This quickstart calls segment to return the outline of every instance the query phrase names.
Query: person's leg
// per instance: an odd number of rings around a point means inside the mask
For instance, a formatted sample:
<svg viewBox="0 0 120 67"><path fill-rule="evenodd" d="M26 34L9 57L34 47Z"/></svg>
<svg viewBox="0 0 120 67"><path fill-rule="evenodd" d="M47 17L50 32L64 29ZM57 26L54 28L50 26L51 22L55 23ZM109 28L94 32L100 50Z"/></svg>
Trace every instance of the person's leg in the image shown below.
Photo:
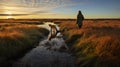
<svg viewBox="0 0 120 67"><path fill-rule="evenodd" d="M81 27L81 25L79 23L78 26L79 30Z"/></svg>
<svg viewBox="0 0 120 67"><path fill-rule="evenodd" d="M78 24L80 29L81 27L82 29L82 22L81 22Z"/></svg>
<svg viewBox="0 0 120 67"><path fill-rule="evenodd" d="M81 26L83 25L79 25L79 28L83 27Z"/></svg>

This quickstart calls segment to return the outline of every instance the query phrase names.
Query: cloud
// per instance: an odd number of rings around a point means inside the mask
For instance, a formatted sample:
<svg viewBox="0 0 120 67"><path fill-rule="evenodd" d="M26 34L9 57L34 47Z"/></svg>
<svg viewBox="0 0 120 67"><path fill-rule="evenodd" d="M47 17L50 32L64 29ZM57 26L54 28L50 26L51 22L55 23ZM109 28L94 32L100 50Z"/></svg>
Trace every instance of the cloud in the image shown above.
<svg viewBox="0 0 120 67"><path fill-rule="evenodd" d="M26 13L22 14L23 13L17 14L0 14L0 16L22 16L31 15L35 15L39 13L42 14L48 14L55 15L55 13L51 13L46 11L36 11L34 12L33 12L25 14Z"/></svg>
<svg viewBox="0 0 120 67"><path fill-rule="evenodd" d="M16 14L11 14L14 16L28 15L33 14L50 13L53 9L57 8L62 7L73 5L80 3L82 1L76 0L9 0L11 1L7 0L0 0L0 11L1 9L0 13L2 13L0 15L3 16L7 16L7 14L3 14L4 11L11 11Z"/></svg>
<svg viewBox="0 0 120 67"><path fill-rule="evenodd" d="M29 15L31 14L0 14L0 16L20 16Z"/></svg>
<svg viewBox="0 0 120 67"><path fill-rule="evenodd" d="M63 1L64 0L9 0L11 1L5 0L1 0L0 5L3 6L7 6L11 7L15 6L18 7L31 8L47 8L47 9L57 7L61 5ZM48 7L49 7L50 8L48 8Z"/></svg>

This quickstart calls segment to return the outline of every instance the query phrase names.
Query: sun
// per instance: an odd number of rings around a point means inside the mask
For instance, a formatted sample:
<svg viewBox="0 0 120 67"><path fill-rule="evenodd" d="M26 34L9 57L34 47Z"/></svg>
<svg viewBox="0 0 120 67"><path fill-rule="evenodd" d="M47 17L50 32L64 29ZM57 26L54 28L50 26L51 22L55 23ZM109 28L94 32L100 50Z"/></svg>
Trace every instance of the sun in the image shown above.
<svg viewBox="0 0 120 67"><path fill-rule="evenodd" d="M14 17L10 16L5 17L8 19L12 19Z"/></svg>
<svg viewBox="0 0 120 67"><path fill-rule="evenodd" d="M12 15L12 12L11 11L7 11L3 13L9 15L5 17L8 19L10 19L14 17L10 15Z"/></svg>

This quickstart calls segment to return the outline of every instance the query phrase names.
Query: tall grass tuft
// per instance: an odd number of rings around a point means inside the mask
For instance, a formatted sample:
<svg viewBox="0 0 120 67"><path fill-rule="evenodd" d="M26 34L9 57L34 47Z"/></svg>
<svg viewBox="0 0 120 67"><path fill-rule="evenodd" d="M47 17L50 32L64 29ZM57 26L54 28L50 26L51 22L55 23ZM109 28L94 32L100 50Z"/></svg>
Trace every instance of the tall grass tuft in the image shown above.
<svg viewBox="0 0 120 67"><path fill-rule="evenodd" d="M120 34L119 36L120 32L120 21L118 20L84 20L84 23L82 28L80 29L78 29L76 24L75 21L61 23L60 26L63 31L63 33L65 37L65 39L68 45L70 45L71 51L76 57L76 63L77 63L79 67L120 67L120 59L119 61L120 55L120 50L119 52L120 46Z"/></svg>

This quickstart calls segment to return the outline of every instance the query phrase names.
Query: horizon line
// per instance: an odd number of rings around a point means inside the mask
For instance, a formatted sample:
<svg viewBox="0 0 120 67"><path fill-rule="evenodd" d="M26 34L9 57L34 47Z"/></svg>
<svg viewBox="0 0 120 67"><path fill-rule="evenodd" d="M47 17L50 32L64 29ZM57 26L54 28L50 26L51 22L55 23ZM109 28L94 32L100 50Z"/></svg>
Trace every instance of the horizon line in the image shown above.
<svg viewBox="0 0 120 67"><path fill-rule="evenodd" d="M13 20L22 19L78 19L76 18L10 18L8 20L12 19L10 20L15 19ZM120 19L120 18L85 18L85 20L90 19ZM0 18L1 21L3 18ZM7 19L6 17L5 19Z"/></svg>

